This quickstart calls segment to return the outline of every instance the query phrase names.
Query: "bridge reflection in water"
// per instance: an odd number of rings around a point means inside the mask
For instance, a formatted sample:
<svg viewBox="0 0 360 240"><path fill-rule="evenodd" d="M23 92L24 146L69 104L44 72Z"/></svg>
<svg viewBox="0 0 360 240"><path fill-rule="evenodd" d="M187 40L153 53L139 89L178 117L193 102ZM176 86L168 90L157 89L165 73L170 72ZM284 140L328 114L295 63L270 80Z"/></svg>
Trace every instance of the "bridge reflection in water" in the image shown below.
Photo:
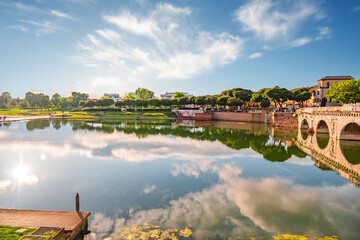
<svg viewBox="0 0 360 240"><path fill-rule="evenodd" d="M309 135L307 134L306 130L299 128L297 138L296 144L298 148L308 155L315 161L315 165L324 170L333 170L339 173L344 178L353 183L356 187L360 188L360 141L341 140L330 137L328 133L324 133L318 132L317 134Z"/></svg>

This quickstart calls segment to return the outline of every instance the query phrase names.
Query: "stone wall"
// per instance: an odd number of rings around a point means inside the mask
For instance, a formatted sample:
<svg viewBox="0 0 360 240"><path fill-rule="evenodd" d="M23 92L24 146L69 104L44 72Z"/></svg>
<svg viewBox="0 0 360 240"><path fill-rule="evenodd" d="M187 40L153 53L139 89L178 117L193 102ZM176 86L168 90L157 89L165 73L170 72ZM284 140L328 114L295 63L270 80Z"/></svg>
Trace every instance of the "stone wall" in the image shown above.
<svg viewBox="0 0 360 240"><path fill-rule="evenodd" d="M268 114L268 123L273 125L275 126L284 127L297 128L298 126L297 119L298 118L293 116L293 113L286 113L276 112L272 112Z"/></svg>
<svg viewBox="0 0 360 240"><path fill-rule="evenodd" d="M222 121L230 121L245 122L262 123L266 123L267 121L267 115L265 111L260 112L214 112L212 118L213 120Z"/></svg>

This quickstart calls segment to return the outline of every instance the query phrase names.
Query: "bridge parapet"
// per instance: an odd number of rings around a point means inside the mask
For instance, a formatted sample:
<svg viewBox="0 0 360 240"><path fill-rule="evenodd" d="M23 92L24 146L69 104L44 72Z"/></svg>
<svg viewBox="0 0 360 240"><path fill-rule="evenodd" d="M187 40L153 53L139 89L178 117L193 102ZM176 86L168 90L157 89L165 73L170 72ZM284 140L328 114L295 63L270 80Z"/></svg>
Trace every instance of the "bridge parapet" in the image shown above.
<svg viewBox="0 0 360 240"><path fill-rule="evenodd" d="M352 116L356 116L360 117L360 103L355 103L357 104L346 104L340 107L326 107L306 108L302 108L297 110L298 115L304 114L317 115L321 115L340 116L348 116L348 115Z"/></svg>

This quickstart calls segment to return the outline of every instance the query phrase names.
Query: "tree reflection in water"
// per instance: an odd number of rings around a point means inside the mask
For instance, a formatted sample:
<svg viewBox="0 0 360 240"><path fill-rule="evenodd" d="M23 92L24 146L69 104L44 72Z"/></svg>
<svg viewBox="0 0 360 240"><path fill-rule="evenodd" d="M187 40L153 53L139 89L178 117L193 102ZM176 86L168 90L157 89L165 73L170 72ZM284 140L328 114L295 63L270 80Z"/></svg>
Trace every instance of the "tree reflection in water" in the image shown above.
<svg viewBox="0 0 360 240"><path fill-rule="evenodd" d="M269 131L262 124L258 130L244 128L240 129L224 127L215 127L210 124L199 127L187 127L172 125L172 122L164 120L154 121L89 121L78 121L54 119L51 121L52 127L58 130L69 123L72 127L73 131L83 130L100 132L105 133L114 133L115 131L122 132L126 134L135 134L139 139L148 137L150 135L170 135L178 137L194 139L200 141L217 141L232 149L238 150L250 148L263 156L264 159L274 162L283 162L287 160L293 155L302 158L308 156L293 144L292 140L296 134L296 130L294 133L286 129L274 129L273 134L273 139L270 138ZM50 121L47 120L40 120L36 121L27 121L26 128L30 131L37 129L44 129L50 127Z"/></svg>

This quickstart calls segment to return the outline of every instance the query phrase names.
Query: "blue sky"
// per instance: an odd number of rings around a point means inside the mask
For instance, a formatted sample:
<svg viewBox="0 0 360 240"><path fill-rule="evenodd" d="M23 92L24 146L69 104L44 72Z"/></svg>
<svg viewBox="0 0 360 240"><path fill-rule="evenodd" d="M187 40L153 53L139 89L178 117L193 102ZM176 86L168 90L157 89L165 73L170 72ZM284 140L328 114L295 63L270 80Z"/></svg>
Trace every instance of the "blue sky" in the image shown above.
<svg viewBox="0 0 360 240"><path fill-rule="evenodd" d="M51 95L56 92L64 96L75 90L90 93L91 96L100 97L106 92L123 94L139 87L144 87L154 91L157 96L166 91L184 91L196 95L215 94L227 89L237 87L247 88L255 91L265 87L272 87L276 85L290 89L303 86L311 86L316 84L316 80L327 75L351 75L357 79L360 77L360 61L358 56L360 52L360 1L314 0L293 1L289 0L229 0L225 1L201 0L152 1L148 0L34 0L20 1L0 0L0 81L2 91L8 91L14 96L22 97L27 91L42 92Z"/></svg>

